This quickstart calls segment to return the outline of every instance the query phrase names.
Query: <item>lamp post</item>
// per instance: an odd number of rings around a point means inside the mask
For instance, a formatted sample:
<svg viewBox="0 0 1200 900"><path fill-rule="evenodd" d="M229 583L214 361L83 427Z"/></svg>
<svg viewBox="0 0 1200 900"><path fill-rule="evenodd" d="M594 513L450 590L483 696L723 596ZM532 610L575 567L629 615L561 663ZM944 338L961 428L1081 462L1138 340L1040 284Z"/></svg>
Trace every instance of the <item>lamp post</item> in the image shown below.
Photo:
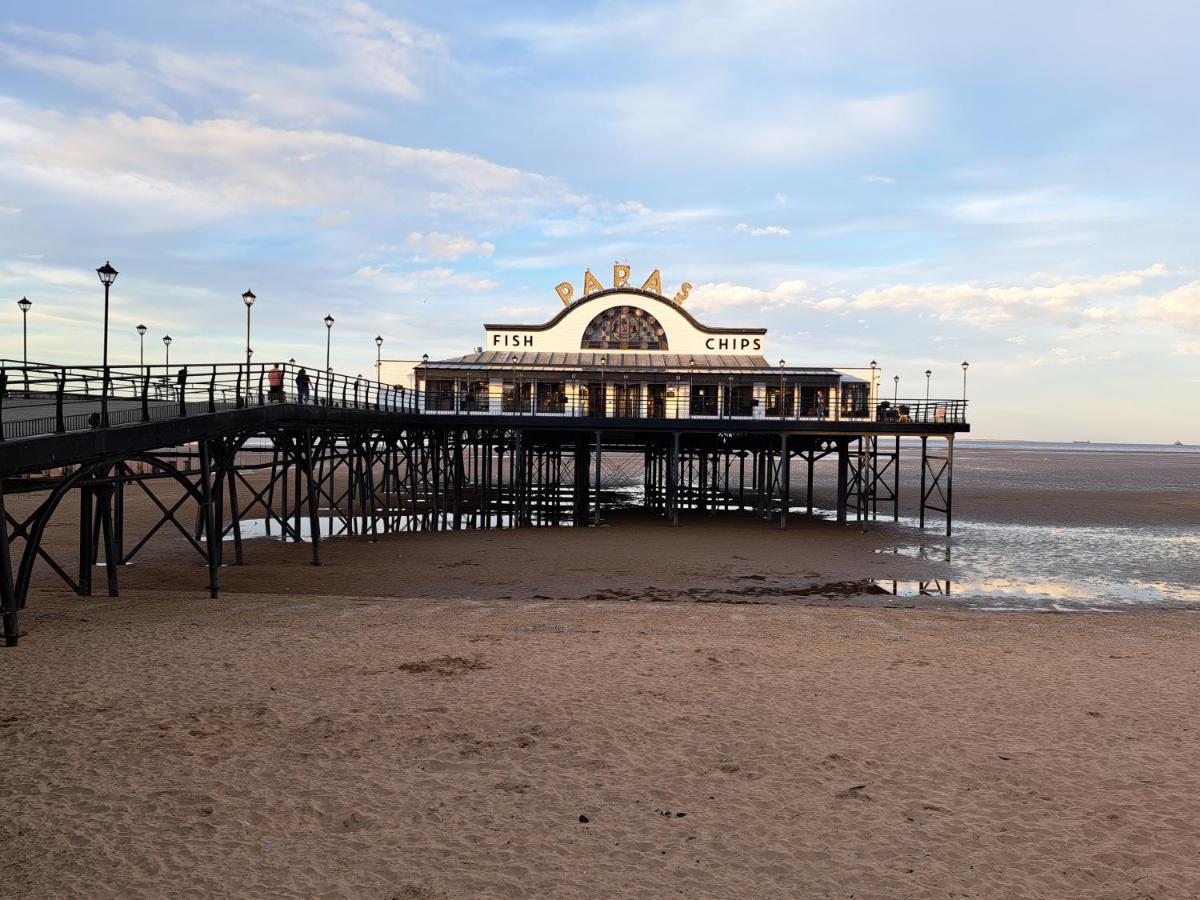
<svg viewBox="0 0 1200 900"><path fill-rule="evenodd" d="M894 395L893 406L898 402L898 384L900 379L898 375L893 377L894 383Z"/></svg>
<svg viewBox="0 0 1200 900"><path fill-rule="evenodd" d="M103 387L101 399L101 424L104 428L109 426L107 403L108 379L108 334L109 312L109 298L110 288L118 274L117 270L111 266L110 262L106 261L105 265L96 270L99 278L104 286L105 295L104 308L103 339Z"/></svg>
<svg viewBox="0 0 1200 900"><path fill-rule="evenodd" d="M378 334L374 340L377 347L377 382L382 382L381 369L381 350L384 339Z"/></svg>
<svg viewBox="0 0 1200 900"><path fill-rule="evenodd" d="M165 366L168 370L169 375L169 349L173 339L168 335L167 335L162 338L165 349Z"/></svg>
<svg viewBox="0 0 1200 900"><path fill-rule="evenodd" d="M139 337L139 366L144 368L144 338L148 328L143 324L139 324L135 329Z"/></svg>
<svg viewBox="0 0 1200 900"><path fill-rule="evenodd" d="M963 387L962 398L964 405L967 398L967 371L969 367L969 363L965 360L961 365L963 373Z"/></svg>
<svg viewBox="0 0 1200 900"><path fill-rule="evenodd" d="M602 355L600 360L601 372L601 388L599 402L599 415L603 417L607 412L606 368L608 359L606 355Z"/></svg>
<svg viewBox="0 0 1200 900"><path fill-rule="evenodd" d="M249 393L249 386L251 358L252 352L250 348L251 320L251 308L257 298L251 290L248 290L241 295L246 309L246 343L247 393Z"/></svg>
<svg viewBox="0 0 1200 900"><path fill-rule="evenodd" d="M331 367L330 361L331 341L331 330L334 324L335 318L328 314L323 320L327 330L326 372L330 371Z"/></svg>
<svg viewBox="0 0 1200 900"><path fill-rule="evenodd" d="M25 388L25 392L28 397L29 385L27 343L27 314L33 303L23 296L17 303L22 313L23 345L23 365Z"/></svg>
<svg viewBox="0 0 1200 900"><path fill-rule="evenodd" d="M931 370L927 369L924 374L925 374L927 381L926 397L925 398L927 405L930 397L930 386Z"/></svg>
<svg viewBox="0 0 1200 900"><path fill-rule="evenodd" d="M780 372L780 386L779 399L780 419L785 418L785 377L784 373L785 365L785 361L782 357L779 362Z"/></svg>
<svg viewBox="0 0 1200 900"><path fill-rule="evenodd" d="M696 361L693 355L689 360L689 383L688 406L688 414L690 418L694 416L694 411L692 407L694 390L694 374Z"/></svg>

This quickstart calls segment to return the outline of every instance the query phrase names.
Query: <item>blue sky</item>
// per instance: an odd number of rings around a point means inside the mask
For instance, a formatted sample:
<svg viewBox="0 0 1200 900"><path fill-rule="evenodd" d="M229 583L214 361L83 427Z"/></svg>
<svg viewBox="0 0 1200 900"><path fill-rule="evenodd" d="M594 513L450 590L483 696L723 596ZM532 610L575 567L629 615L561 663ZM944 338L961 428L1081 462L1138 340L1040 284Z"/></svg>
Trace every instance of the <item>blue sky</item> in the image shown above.
<svg viewBox="0 0 1200 900"><path fill-rule="evenodd" d="M628 260L636 281L660 267L666 290L692 282L691 311L714 324L769 327L768 356L798 364L865 365L874 357L911 397L924 394L924 369L933 369L933 394L957 396L966 358L978 437L1200 442L1200 224L1199 7L1192 3L962 2L396 3L212 0L201 5L146 2L7 4L0 27L0 290L0 356L20 357L19 297L30 297L30 358L82 362L99 359L101 297L94 269L108 258L122 272L113 291L112 358L136 363L136 323L145 322L155 362L169 331L174 360L238 359L243 339L242 290L254 289L255 356L321 360L326 312L334 314L334 366L369 373L378 332L390 357L459 355L480 342L484 320L544 321L560 307L553 285Z"/></svg>

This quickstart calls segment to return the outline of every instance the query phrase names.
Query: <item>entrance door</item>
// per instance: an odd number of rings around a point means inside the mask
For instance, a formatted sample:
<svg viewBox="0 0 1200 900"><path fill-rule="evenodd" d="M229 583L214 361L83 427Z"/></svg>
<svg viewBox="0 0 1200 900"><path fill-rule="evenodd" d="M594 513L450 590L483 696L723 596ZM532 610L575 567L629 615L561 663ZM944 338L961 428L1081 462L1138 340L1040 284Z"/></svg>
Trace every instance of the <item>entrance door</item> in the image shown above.
<svg viewBox="0 0 1200 900"><path fill-rule="evenodd" d="M618 417L635 418L640 417L640 404L641 386L637 384L618 383L614 385L615 393L615 404Z"/></svg>
<svg viewBox="0 0 1200 900"><path fill-rule="evenodd" d="M664 418L666 415L666 384L649 384L647 387L647 416L653 418Z"/></svg>
<svg viewBox="0 0 1200 900"><path fill-rule="evenodd" d="M585 401L586 415L592 417L603 417L605 413L604 392L601 382L588 383L585 387L586 393L586 403Z"/></svg>

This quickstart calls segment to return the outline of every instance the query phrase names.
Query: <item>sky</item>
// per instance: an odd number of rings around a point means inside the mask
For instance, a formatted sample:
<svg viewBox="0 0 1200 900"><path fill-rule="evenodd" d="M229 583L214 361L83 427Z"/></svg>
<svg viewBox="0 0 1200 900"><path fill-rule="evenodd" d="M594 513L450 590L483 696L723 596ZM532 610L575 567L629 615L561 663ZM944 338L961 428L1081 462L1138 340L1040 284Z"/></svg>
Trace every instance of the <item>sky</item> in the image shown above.
<svg viewBox="0 0 1200 900"><path fill-rule="evenodd" d="M28 295L30 360L98 363L104 295L94 270L108 259L121 272L112 290L110 357L114 364L138 362L137 323L145 323L147 361L162 362L162 335L172 335L172 363L240 359L246 337L242 292L252 288L254 358L323 362L326 314L333 314L333 367L370 374L380 333L385 359L459 356L481 343L484 321L545 322L562 307L553 286L628 262L637 285L657 267L668 295L689 281L688 309L706 324L768 328L767 357L797 365L864 367L874 358L902 396L924 397L926 368L933 397L960 397L965 360L975 438L1200 443L1200 114L1200 6L1192 2L862 2L850 0L432 3L284 0L54 2L4 5L0 17L0 358L21 358L20 297Z"/></svg>

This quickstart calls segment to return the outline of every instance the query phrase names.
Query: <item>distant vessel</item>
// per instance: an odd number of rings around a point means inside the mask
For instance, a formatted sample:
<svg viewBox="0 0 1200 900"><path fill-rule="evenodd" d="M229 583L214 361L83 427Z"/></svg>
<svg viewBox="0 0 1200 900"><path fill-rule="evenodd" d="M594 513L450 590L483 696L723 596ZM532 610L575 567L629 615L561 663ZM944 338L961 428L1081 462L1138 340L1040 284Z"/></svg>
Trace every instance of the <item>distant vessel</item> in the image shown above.
<svg viewBox="0 0 1200 900"><path fill-rule="evenodd" d="M1089 440L1077 440L1072 442L1072 443L1077 444L1089 444L1092 442Z"/></svg>
<svg viewBox="0 0 1200 900"><path fill-rule="evenodd" d="M1182 442L1180 441L1175 441L1173 446L1184 446Z"/></svg>

